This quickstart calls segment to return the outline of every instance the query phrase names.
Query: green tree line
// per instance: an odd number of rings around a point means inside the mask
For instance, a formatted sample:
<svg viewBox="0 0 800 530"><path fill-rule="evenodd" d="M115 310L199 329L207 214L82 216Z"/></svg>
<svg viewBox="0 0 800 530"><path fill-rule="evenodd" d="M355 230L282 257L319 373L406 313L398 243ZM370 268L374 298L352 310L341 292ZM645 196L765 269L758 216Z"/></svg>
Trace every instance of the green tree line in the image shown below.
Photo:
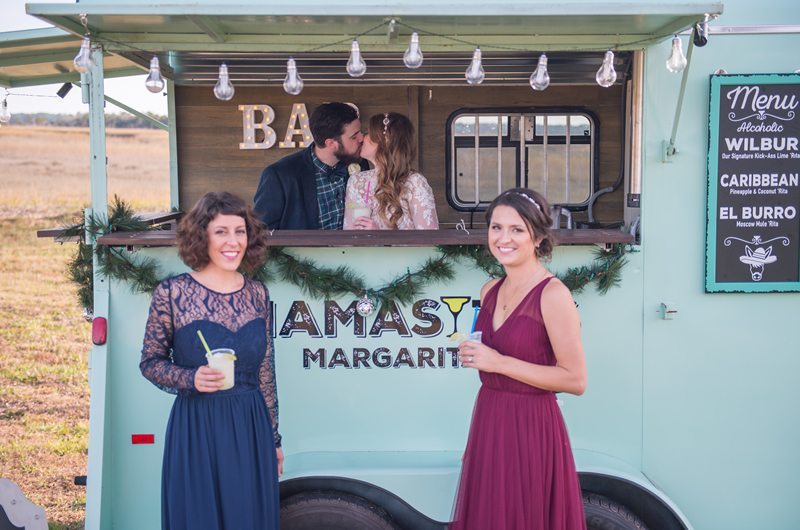
<svg viewBox="0 0 800 530"><path fill-rule="evenodd" d="M11 124L42 126L77 127L89 127L89 120L88 113L63 114L47 113L16 113L11 116ZM105 113L106 127L113 128L157 128L153 123L138 116L126 113ZM150 116L163 123L167 123L167 116L147 113Z"/></svg>

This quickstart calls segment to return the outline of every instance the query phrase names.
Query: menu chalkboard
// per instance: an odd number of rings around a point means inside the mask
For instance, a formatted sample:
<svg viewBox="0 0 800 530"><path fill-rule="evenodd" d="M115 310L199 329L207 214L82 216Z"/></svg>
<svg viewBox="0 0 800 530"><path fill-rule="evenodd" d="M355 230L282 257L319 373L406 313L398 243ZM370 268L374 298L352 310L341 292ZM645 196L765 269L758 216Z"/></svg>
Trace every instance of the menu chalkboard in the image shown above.
<svg viewBox="0 0 800 530"><path fill-rule="evenodd" d="M707 234L706 257L706 292L751 292L800 291L800 131L800 74L770 74L766 75L724 75L711 77L709 136Z"/></svg>

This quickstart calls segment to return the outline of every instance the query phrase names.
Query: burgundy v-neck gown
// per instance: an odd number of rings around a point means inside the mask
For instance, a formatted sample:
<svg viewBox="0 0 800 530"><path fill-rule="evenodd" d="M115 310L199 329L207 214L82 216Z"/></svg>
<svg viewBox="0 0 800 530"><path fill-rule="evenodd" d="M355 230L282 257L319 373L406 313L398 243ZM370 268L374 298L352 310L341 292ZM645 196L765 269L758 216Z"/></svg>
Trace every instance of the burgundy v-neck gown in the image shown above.
<svg viewBox="0 0 800 530"><path fill-rule="evenodd" d="M498 374L479 372L482 385L477 398L464 459L451 530L580 530L586 528L581 493L567 432L553 392L540 389ZM534 287L496 332L492 325L498 290L504 279L491 288L485 297L475 328L482 332L482 342L504 354L541 365L556 365L556 359L542 318L541 307L542 291L551 278L547 278Z"/></svg>

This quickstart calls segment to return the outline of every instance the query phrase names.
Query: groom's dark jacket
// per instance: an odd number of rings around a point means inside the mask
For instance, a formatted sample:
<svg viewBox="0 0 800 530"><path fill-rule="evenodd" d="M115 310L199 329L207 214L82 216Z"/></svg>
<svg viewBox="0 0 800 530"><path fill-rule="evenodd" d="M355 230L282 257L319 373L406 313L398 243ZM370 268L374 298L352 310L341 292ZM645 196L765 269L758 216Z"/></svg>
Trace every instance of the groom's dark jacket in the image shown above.
<svg viewBox="0 0 800 530"><path fill-rule="evenodd" d="M254 199L254 211L262 219L269 229L319 229L319 206L317 197L316 172L311 156L312 145L307 148L287 156L263 169Z"/></svg>

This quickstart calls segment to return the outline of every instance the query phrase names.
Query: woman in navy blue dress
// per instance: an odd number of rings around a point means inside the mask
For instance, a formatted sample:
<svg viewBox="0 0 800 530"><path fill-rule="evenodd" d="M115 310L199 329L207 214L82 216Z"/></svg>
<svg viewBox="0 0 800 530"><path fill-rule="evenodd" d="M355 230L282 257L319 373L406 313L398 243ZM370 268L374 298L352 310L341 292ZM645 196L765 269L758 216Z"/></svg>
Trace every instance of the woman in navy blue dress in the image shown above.
<svg viewBox="0 0 800 530"><path fill-rule="evenodd" d="M282 472L283 455L278 427L278 405L273 351L271 346L268 292L265 286L239 272L251 273L262 264L266 254L266 230L240 198L225 192L205 194L178 226L178 249L181 258L193 271L164 280L153 294L139 367L146 378L165 391L177 394L167 425L162 472L162 529L167 530L204 530L277 529L279 525L278 475ZM222 390L223 373L208 366L199 330L211 348L230 348L236 352L234 387Z"/></svg>

